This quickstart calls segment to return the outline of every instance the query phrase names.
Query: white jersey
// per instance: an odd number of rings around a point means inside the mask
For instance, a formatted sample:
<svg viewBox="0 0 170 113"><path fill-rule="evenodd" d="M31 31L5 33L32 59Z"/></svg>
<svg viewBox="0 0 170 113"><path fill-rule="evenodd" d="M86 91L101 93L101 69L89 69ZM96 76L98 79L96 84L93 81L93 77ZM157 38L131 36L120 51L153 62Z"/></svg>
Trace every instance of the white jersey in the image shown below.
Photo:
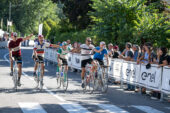
<svg viewBox="0 0 170 113"><path fill-rule="evenodd" d="M43 44L38 43L40 42L35 42L34 49L35 51L36 49L37 56L41 56L44 57L44 51L46 47L50 47L52 45L46 42L43 42Z"/></svg>
<svg viewBox="0 0 170 113"><path fill-rule="evenodd" d="M88 59L92 58L90 57L91 53L91 52L95 47L91 44L88 46L87 44L83 44L80 46L81 50L81 54L82 58L81 56L82 60Z"/></svg>

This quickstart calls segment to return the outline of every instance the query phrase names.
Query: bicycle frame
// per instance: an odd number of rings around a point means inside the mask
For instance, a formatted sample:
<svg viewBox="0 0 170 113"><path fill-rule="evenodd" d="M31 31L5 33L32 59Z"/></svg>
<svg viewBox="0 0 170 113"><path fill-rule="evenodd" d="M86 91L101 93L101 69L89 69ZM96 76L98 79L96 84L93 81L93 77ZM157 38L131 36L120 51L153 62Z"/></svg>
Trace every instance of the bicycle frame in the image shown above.
<svg viewBox="0 0 170 113"><path fill-rule="evenodd" d="M59 75L56 75L57 79L57 84L59 89L61 87L61 83L62 85L64 90L66 91L68 87L68 79L67 72L64 71L66 71L66 67L65 66L67 65L63 65L61 61L59 62L61 66L59 66Z"/></svg>

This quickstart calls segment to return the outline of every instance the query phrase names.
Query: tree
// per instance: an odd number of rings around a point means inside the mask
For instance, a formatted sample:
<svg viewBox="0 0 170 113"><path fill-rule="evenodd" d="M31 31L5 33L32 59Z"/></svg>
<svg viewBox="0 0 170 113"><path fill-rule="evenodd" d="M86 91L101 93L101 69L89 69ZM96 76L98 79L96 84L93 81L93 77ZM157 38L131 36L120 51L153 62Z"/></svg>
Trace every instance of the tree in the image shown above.
<svg viewBox="0 0 170 113"><path fill-rule="evenodd" d="M54 20L55 21L60 21L60 20L57 15L57 11L58 9L57 4L54 3L50 0L2 0L1 5L6 12L4 12L0 13L1 16L5 18L9 17L8 16L8 10L9 2L13 3L12 4L12 20L17 30L23 33L28 33L33 32L37 33L38 29L38 24L49 18Z"/></svg>

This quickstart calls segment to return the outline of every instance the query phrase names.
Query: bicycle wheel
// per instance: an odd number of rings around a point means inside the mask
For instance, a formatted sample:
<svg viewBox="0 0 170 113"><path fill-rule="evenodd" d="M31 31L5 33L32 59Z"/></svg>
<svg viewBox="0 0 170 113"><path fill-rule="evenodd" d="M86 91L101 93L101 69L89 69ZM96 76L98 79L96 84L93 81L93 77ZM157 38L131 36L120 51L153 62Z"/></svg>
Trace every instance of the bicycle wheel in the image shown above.
<svg viewBox="0 0 170 113"><path fill-rule="evenodd" d="M88 77L90 77L89 80L88 89L90 93L94 93L93 92L95 88L95 82L94 75L92 74Z"/></svg>
<svg viewBox="0 0 170 113"><path fill-rule="evenodd" d="M41 66L39 71L40 73L39 80L40 88L40 92L43 88L43 80L42 75Z"/></svg>
<svg viewBox="0 0 170 113"><path fill-rule="evenodd" d="M56 78L57 88L60 88L61 86L61 71L62 70L58 69L57 68L58 74L56 72Z"/></svg>
<svg viewBox="0 0 170 113"><path fill-rule="evenodd" d="M37 76L35 80L36 82L36 88L40 87L39 86L40 78L40 66L38 64L38 68L36 74L37 72L36 76Z"/></svg>
<svg viewBox="0 0 170 113"><path fill-rule="evenodd" d="M63 90L65 90L66 91L68 87L68 78L67 73L64 73L64 76L62 78L62 82Z"/></svg>
<svg viewBox="0 0 170 113"><path fill-rule="evenodd" d="M16 68L17 67L14 67L13 78L14 88L17 92L17 85L18 81L16 80L18 80L17 76L18 78L18 72Z"/></svg>
<svg viewBox="0 0 170 113"><path fill-rule="evenodd" d="M57 88L60 88L61 86L61 78L60 74L57 75L56 73L56 76Z"/></svg>
<svg viewBox="0 0 170 113"><path fill-rule="evenodd" d="M102 72L101 80L102 84L101 82L102 93L106 93L108 89L108 75L103 69Z"/></svg>

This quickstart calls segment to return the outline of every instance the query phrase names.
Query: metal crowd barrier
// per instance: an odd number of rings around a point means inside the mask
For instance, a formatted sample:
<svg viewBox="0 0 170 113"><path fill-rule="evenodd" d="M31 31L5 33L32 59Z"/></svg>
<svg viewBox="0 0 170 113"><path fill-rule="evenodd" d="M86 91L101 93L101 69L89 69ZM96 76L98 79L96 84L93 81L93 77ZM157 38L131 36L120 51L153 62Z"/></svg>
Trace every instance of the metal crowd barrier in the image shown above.
<svg viewBox="0 0 170 113"><path fill-rule="evenodd" d="M8 42L9 41L0 41L0 48L7 48Z"/></svg>
<svg viewBox="0 0 170 113"><path fill-rule="evenodd" d="M159 91L163 94L170 94L170 67L165 66L162 68L163 67L158 68L158 65L154 64L151 64L151 68L150 69L146 69L146 65L144 64L137 64L136 62L126 61L125 61L121 59L109 59L109 66L110 66L108 71L109 77L111 77L115 79L116 80L121 81L121 83L126 83L141 87L145 87L148 89ZM68 56L68 66L73 68L81 70L81 55L76 53L69 53ZM55 49L47 48L45 51L45 59L49 60L47 61L52 61L57 63L57 53Z"/></svg>

